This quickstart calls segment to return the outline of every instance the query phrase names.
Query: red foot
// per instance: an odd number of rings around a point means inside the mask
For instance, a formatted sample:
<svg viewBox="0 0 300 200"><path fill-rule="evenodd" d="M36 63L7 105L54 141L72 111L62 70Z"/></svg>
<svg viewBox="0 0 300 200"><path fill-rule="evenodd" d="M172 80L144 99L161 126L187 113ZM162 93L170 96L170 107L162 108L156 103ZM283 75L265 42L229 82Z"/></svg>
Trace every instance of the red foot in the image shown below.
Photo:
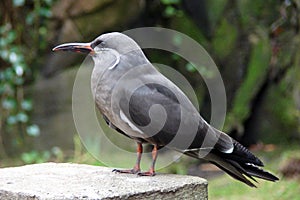
<svg viewBox="0 0 300 200"><path fill-rule="evenodd" d="M135 169L123 170L114 169L112 172L122 173L131 174L136 174L140 173L140 170L139 169Z"/></svg>
<svg viewBox="0 0 300 200"><path fill-rule="evenodd" d="M156 175L155 172L151 171L146 171L148 172L141 172L137 173L137 175L142 176L155 176Z"/></svg>

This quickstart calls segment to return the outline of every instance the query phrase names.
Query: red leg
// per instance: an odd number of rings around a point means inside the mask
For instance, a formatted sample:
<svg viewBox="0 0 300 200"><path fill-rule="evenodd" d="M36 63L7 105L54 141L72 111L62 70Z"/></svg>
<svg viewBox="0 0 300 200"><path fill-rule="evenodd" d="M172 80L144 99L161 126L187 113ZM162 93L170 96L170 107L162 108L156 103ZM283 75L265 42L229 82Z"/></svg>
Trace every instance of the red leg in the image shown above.
<svg viewBox="0 0 300 200"><path fill-rule="evenodd" d="M157 146L158 145L154 145L152 152L152 163L150 167L149 171L145 172L139 172L138 175L143 176L154 176L155 174L155 165L158 153Z"/></svg>
<svg viewBox="0 0 300 200"><path fill-rule="evenodd" d="M114 169L113 172L124 173L132 174L136 174L140 172L140 163L143 151L143 147L141 143L137 143L137 158L135 166L134 165L133 169L126 170L122 170Z"/></svg>

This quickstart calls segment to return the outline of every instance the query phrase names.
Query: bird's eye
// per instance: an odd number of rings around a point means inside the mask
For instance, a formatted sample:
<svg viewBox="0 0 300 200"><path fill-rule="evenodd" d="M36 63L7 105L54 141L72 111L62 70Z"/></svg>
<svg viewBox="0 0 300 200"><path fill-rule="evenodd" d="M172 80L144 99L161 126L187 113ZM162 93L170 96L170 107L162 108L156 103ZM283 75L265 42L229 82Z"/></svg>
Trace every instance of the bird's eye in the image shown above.
<svg viewBox="0 0 300 200"><path fill-rule="evenodd" d="M104 42L102 41L104 40L96 40L96 41L92 43L91 47L94 48Z"/></svg>

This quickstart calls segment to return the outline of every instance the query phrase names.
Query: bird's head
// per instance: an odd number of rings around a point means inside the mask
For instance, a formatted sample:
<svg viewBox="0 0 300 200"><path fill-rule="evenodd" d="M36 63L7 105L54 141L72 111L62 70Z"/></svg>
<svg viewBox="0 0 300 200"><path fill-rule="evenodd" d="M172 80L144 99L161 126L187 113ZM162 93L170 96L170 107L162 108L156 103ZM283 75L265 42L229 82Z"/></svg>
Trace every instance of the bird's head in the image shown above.
<svg viewBox="0 0 300 200"><path fill-rule="evenodd" d="M139 49L139 47L134 40L127 36L127 35L117 32L112 32L114 33L110 33L102 34L92 41L87 43L68 43L62 44L57 46L52 49L54 51L67 51L84 53L86 54L91 53L91 56L92 55L96 53L100 53L101 51L105 51L111 49L112 49L122 54L132 50L133 49Z"/></svg>
<svg viewBox="0 0 300 200"><path fill-rule="evenodd" d="M62 44L57 46L52 49L54 51L68 51L82 53L91 55L94 58L99 58L103 57L104 53L103 52L110 54L111 54L115 57L115 61L114 64L109 68L114 68L120 61L120 56L124 54L128 53L132 51L137 51L135 50L142 52L140 48L136 42L132 39L126 35L118 32L111 32L113 33L109 33L103 34L99 36L91 42L85 43L68 43Z"/></svg>

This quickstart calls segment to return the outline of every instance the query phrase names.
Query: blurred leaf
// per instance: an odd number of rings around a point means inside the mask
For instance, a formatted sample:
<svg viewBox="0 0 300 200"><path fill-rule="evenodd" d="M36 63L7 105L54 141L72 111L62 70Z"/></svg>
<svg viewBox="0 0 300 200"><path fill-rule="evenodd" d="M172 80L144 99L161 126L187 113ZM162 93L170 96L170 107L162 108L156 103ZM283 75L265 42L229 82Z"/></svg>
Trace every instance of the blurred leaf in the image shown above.
<svg viewBox="0 0 300 200"><path fill-rule="evenodd" d="M176 15L176 11L178 11L172 6L167 6L165 10L164 11L164 16L168 17L172 17L172 16Z"/></svg>
<svg viewBox="0 0 300 200"><path fill-rule="evenodd" d="M25 0L13 0L13 5L17 7L22 6L25 4Z"/></svg>
<svg viewBox="0 0 300 200"><path fill-rule="evenodd" d="M179 35L175 35L172 39L173 44L177 46L180 46L182 43L182 37Z"/></svg>
<svg viewBox="0 0 300 200"><path fill-rule="evenodd" d="M0 46L5 47L10 44L14 42L17 36L15 31L14 30L10 30L10 31L6 33L2 33L2 35L5 37L2 37L0 42Z"/></svg>
<svg viewBox="0 0 300 200"><path fill-rule="evenodd" d="M211 11L212 12L208 12L208 16L211 24L213 28L215 27L220 19L223 19L223 14L225 7L228 2L227 0L214 0L212 1L206 1L207 3L207 10Z"/></svg>
<svg viewBox="0 0 300 200"><path fill-rule="evenodd" d="M45 162L49 160L51 156L50 152L48 151L39 152L35 150L32 151L24 153L21 155L21 159L27 164L40 163Z"/></svg>
<svg viewBox="0 0 300 200"><path fill-rule="evenodd" d="M61 149L59 147L55 146L56 147L52 147L51 152L56 156L57 156L63 153Z"/></svg>
<svg viewBox="0 0 300 200"><path fill-rule="evenodd" d="M14 84L18 85L22 85L24 83L24 79L21 77L14 77Z"/></svg>
<svg viewBox="0 0 300 200"><path fill-rule="evenodd" d="M40 16L47 18L51 17L52 15L52 13L50 9L46 8L40 8L39 11Z"/></svg>
<svg viewBox="0 0 300 200"><path fill-rule="evenodd" d="M182 1L180 0L161 0L161 3L166 5L177 4L178 4Z"/></svg>
<svg viewBox="0 0 300 200"><path fill-rule="evenodd" d="M217 29L215 35L215 36L212 42L212 45L217 55L218 56L222 59L223 59L231 53L231 52L235 47L236 42L238 33L235 26L231 25L226 19L223 19L220 25Z"/></svg>
<svg viewBox="0 0 300 200"><path fill-rule="evenodd" d="M40 27L39 29L39 33L42 35L46 35L47 33L47 28L45 27Z"/></svg>
<svg viewBox="0 0 300 200"><path fill-rule="evenodd" d="M172 59L177 61L180 60L180 56L174 53L172 55Z"/></svg>
<svg viewBox="0 0 300 200"><path fill-rule="evenodd" d="M2 102L2 106L4 109L11 110L16 108L17 103L15 99L9 98L10 99L6 99Z"/></svg>
<svg viewBox="0 0 300 200"><path fill-rule="evenodd" d="M49 160L51 156L51 153L48 151L43 151L41 156L40 159L36 162L38 163L42 163Z"/></svg>
<svg viewBox="0 0 300 200"><path fill-rule="evenodd" d="M14 69L15 67L15 72L17 76L22 76L24 72L24 70L22 66L18 64L18 65L15 66Z"/></svg>
<svg viewBox="0 0 300 200"><path fill-rule="evenodd" d="M8 81L13 79L14 75L12 68L9 68L5 70L3 74L4 74L5 79Z"/></svg>
<svg viewBox="0 0 300 200"><path fill-rule="evenodd" d="M2 83L4 84L0 84L0 94L4 94L4 93L8 95L10 95L12 92L11 85L7 82Z"/></svg>
<svg viewBox="0 0 300 200"><path fill-rule="evenodd" d="M7 120L7 124L12 125L16 124L17 122L18 121L16 116L12 115L8 117Z"/></svg>
<svg viewBox="0 0 300 200"><path fill-rule="evenodd" d="M34 124L30 126L28 126L26 130L28 135L31 136L36 137L40 135L40 130L38 126Z"/></svg>
<svg viewBox="0 0 300 200"><path fill-rule="evenodd" d="M33 24L35 16L35 13L32 12L30 13L26 16L26 24L31 25Z"/></svg>
<svg viewBox="0 0 300 200"><path fill-rule="evenodd" d="M207 68L209 67L203 66L196 66L197 70L199 71L201 75L207 78L213 78L215 75L213 71L209 69Z"/></svg>
<svg viewBox="0 0 300 200"><path fill-rule="evenodd" d="M21 155L21 158L23 161L24 162L27 164L31 164L34 163L34 162L38 156L38 152L36 151L30 151L32 152L24 153Z"/></svg>
<svg viewBox="0 0 300 200"><path fill-rule="evenodd" d="M28 111L32 110L32 101L30 100L23 100L21 103L21 105L22 109Z"/></svg>
<svg viewBox="0 0 300 200"><path fill-rule="evenodd" d="M24 123L28 122L29 117L28 116L26 113L20 112L22 113L18 113L16 116L17 120L20 122Z"/></svg>
<svg viewBox="0 0 300 200"><path fill-rule="evenodd" d="M4 49L2 50L1 50L0 55L5 61L8 57L9 53L10 52ZM3 40L0 40L0 44L1 42Z"/></svg>
<svg viewBox="0 0 300 200"><path fill-rule="evenodd" d="M241 22L246 25L247 24L251 21L249 20L254 16L252 15L256 15L255 13L257 9L253 9L253 6L254 4L252 0L251 1L247 0L243 0L245 1L238 1L237 4L240 11L241 17ZM251 12L251 16L250 14Z"/></svg>
<svg viewBox="0 0 300 200"><path fill-rule="evenodd" d="M192 72L196 72L197 71L195 67L193 67L195 66L190 63L187 63L186 66L187 71Z"/></svg>
<svg viewBox="0 0 300 200"><path fill-rule="evenodd" d="M245 26L246 27L250 27L249 24L252 24L257 22L257 20L258 16L262 15L262 13L266 12L266 9L264 9L264 4L266 4L266 1L256 0L243 0L241 1L237 1L237 5L239 10L240 10L239 12L241 16L241 21Z"/></svg>
<svg viewBox="0 0 300 200"><path fill-rule="evenodd" d="M44 0L45 3L49 6L51 6L53 4L53 0Z"/></svg>
<svg viewBox="0 0 300 200"><path fill-rule="evenodd" d="M7 45L7 41L5 39L1 39L0 42L0 47L5 47Z"/></svg>
<svg viewBox="0 0 300 200"><path fill-rule="evenodd" d="M186 34L190 37L198 42L205 47L208 47L210 42L209 43L204 35L194 22L189 17L184 14L181 16L179 16L177 15L173 17L173 22L172 20L173 25L171 26L175 26L177 29L175 30L182 32ZM180 43L182 39L181 39L177 41L180 41ZM178 39L175 39L175 43L176 41Z"/></svg>
<svg viewBox="0 0 300 200"><path fill-rule="evenodd" d="M9 59L11 63L15 63L15 62L19 61L18 55L14 52L11 52L9 56Z"/></svg>
<svg viewBox="0 0 300 200"><path fill-rule="evenodd" d="M56 147L51 148L51 152L56 158L55 160L59 162L63 162L64 160L64 153L61 148L54 146Z"/></svg>

